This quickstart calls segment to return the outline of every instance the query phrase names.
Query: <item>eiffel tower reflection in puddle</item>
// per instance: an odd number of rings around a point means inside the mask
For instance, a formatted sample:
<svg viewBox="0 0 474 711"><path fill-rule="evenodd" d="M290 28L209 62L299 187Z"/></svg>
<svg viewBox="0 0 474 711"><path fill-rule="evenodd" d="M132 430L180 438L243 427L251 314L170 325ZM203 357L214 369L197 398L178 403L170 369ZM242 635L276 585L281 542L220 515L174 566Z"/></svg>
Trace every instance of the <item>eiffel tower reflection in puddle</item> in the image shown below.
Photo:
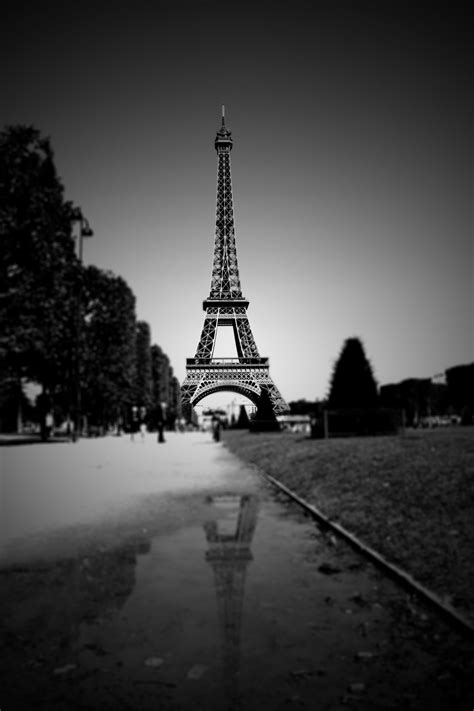
<svg viewBox="0 0 474 711"><path fill-rule="evenodd" d="M229 495L210 497L206 499L207 503L213 504L216 510L215 518L205 523L204 528L209 546L205 558L214 571L222 649L222 667L225 693L229 709L237 708L239 692L240 650L241 627L245 582L247 566L253 558L250 548L257 521L258 509L258 496L253 495Z"/></svg>

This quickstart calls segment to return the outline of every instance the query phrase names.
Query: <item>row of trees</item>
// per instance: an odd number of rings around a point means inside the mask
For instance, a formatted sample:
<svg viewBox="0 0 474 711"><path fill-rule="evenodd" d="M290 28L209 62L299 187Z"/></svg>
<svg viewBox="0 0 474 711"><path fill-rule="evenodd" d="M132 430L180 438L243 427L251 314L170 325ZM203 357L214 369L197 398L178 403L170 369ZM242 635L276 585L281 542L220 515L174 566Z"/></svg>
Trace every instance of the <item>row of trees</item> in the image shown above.
<svg viewBox="0 0 474 711"><path fill-rule="evenodd" d="M428 418L458 416L463 424L472 424L474 409L474 363L452 367L445 371L446 383L434 383L429 379L408 379L400 383L382 386L379 390L373 374L372 366L367 358L361 341L357 338L350 338L345 341L332 373L327 401L314 403L303 400L290 403L290 409L293 414L315 414L320 430L324 411L331 413L332 427L339 430L363 433L395 430L400 423L399 413L403 411L406 425L417 426Z"/></svg>
<svg viewBox="0 0 474 711"><path fill-rule="evenodd" d="M0 324L0 430L16 429L16 412L20 405L24 415L44 420L47 412L53 412L57 424L82 412L92 428L100 429L121 423L125 426L129 423L133 409L138 407L150 422L165 403L167 416L172 419L180 413L179 386L166 355L158 345L152 345L149 324L136 319L136 297L123 278L93 266L84 267L76 253L73 231L81 212L64 197L64 188L57 174L51 142L31 126L11 126L0 132ZM27 382L39 384L41 391L36 411L31 411L23 390Z"/></svg>
<svg viewBox="0 0 474 711"><path fill-rule="evenodd" d="M430 379L410 378L397 383L384 385L380 389L380 398L385 407L389 407L403 409L406 416L406 423L410 426L418 426L431 421L436 422L438 418L443 418L460 420L461 424L472 424L474 412L474 363L449 367L444 374L446 382L434 382Z"/></svg>
<svg viewBox="0 0 474 711"><path fill-rule="evenodd" d="M156 428L158 422L164 417L171 426L180 414L180 387L167 355L157 344L152 344L150 326L146 321L137 320L135 310L135 296L123 278L89 265L83 272L83 278L81 298L80 355L81 409L86 416L90 427L102 429L116 425L128 429L143 421L151 428Z"/></svg>

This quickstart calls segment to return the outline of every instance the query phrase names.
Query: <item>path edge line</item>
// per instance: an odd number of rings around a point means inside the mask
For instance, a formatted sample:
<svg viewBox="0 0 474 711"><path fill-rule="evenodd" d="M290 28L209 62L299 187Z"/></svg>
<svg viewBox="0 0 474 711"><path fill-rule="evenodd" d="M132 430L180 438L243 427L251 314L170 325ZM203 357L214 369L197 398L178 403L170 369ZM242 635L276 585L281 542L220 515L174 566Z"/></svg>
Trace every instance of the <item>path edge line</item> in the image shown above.
<svg viewBox="0 0 474 711"><path fill-rule="evenodd" d="M376 565L410 592L414 593L428 602L445 618L456 625L458 629L469 636L474 638L474 625L451 606L443 601L438 595L427 588L420 583L408 573L389 561L375 550L365 544L339 524L333 521L314 506L287 487L271 475L261 471L261 475L273 485L279 489L296 502L319 522L345 540L354 548Z"/></svg>

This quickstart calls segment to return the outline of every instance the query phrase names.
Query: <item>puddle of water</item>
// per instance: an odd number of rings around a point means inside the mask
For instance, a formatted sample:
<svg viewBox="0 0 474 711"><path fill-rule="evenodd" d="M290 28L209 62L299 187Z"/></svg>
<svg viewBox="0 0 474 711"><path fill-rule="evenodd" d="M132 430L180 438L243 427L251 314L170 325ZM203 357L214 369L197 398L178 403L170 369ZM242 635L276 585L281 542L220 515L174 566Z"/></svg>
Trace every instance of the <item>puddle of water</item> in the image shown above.
<svg viewBox="0 0 474 711"><path fill-rule="evenodd" d="M266 490L255 488L237 493L217 491L174 499L171 516L181 526L165 527L149 538L145 534L118 548L63 561L42 570L17 570L18 593L25 596L24 604L19 604L12 586L5 609L10 631L5 637L17 696L34 708L40 697L48 710L73 709L196 710L287 709L295 706L332 711L348 707L361 710L419 708L419 689L434 672L431 657L413 646L413 639L394 639L394 620L386 602L404 597L342 544L330 545L327 536L293 507L285 507L268 497ZM386 655L389 645L396 668L397 691L393 689L394 676Z"/></svg>
<svg viewBox="0 0 474 711"><path fill-rule="evenodd" d="M121 678L127 677L136 687L156 688L180 708L279 708L279 704L289 703L303 680L312 682L324 680L326 698L334 703L341 697L341 666L361 649L360 625L369 612L360 609L341 612L340 600L356 594L367 600L373 593L373 580L368 576L362 581L359 571L331 576L320 573L317 568L317 549L324 558L326 547L323 537L311 523L302 524L282 514L281 506L262 500L255 493L247 495L219 495L206 497L208 511L201 526L190 526L153 540L149 552L137 556L134 590L118 614L106 623L81 624L78 646L80 667L94 669L98 659L89 651L98 648L106 651L108 668ZM376 625L379 611L370 609L371 622Z"/></svg>

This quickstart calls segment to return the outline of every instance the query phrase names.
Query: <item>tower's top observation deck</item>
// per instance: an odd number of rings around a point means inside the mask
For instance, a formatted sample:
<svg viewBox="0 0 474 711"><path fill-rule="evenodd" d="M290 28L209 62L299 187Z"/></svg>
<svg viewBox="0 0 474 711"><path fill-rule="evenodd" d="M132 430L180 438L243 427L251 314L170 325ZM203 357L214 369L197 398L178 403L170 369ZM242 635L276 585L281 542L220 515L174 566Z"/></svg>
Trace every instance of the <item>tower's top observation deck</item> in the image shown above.
<svg viewBox="0 0 474 711"><path fill-rule="evenodd" d="M222 109L222 114L221 127L217 133L215 140L215 147L218 152L224 151L229 152L232 148L233 142L231 136L231 131L225 127L225 108L223 104Z"/></svg>

